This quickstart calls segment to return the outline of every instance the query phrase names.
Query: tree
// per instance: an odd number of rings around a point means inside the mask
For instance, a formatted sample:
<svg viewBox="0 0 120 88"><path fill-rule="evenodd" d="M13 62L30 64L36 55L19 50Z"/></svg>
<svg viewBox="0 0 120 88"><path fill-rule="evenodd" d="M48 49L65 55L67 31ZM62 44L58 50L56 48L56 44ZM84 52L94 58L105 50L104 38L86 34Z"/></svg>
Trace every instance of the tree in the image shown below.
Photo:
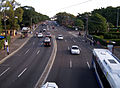
<svg viewBox="0 0 120 88"><path fill-rule="evenodd" d="M83 28L84 25L82 24L84 24L82 20L80 19L76 19L75 22L75 26L79 26L77 27Z"/></svg>
<svg viewBox="0 0 120 88"><path fill-rule="evenodd" d="M105 18L99 14L97 13L96 13L92 14L92 15L89 19L88 25L89 23L88 28L89 32L92 33L97 33L106 32L107 30L107 22Z"/></svg>
<svg viewBox="0 0 120 88"><path fill-rule="evenodd" d="M0 15L0 33L2 30L2 22L1 21L2 17Z"/></svg>
<svg viewBox="0 0 120 88"><path fill-rule="evenodd" d="M75 21L75 16L71 14L64 12L59 12L61 13L57 13L55 17L58 19L56 21L61 25L68 26L66 27L70 26L73 26Z"/></svg>
<svg viewBox="0 0 120 88"><path fill-rule="evenodd" d="M110 6L106 8L95 9L95 10L91 12L93 13L97 13L101 15L106 18L106 19L110 24L111 22L114 26L118 26L116 24L117 18L117 14L119 11L119 15L120 13L120 7L114 7ZM119 19L119 24L120 22L120 17ZM118 10L118 9L119 9L119 10Z"/></svg>
<svg viewBox="0 0 120 88"><path fill-rule="evenodd" d="M50 18L48 16L41 14L37 12L36 12L34 8L30 6L26 6L22 7L22 8L24 12L23 15L23 21L21 22L21 26L31 26L31 24L36 24L42 21L48 20Z"/></svg>

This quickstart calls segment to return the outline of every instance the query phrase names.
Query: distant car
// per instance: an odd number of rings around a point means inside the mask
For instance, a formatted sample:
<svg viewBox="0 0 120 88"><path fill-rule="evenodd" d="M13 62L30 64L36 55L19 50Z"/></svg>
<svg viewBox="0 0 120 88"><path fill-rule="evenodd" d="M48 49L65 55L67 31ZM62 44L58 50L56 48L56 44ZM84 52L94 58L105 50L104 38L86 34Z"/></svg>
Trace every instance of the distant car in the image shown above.
<svg viewBox="0 0 120 88"><path fill-rule="evenodd" d="M70 50L71 54L78 54L79 55L80 54L80 50L78 46L77 45L73 45Z"/></svg>
<svg viewBox="0 0 120 88"><path fill-rule="evenodd" d="M57 39L59 40L63 40L63 35L58 35Z"/></svg>
<svg viewBox="0 0 120 88"><path fill-rule="evenodd" d="M43 34L42 33L38 33L38 38L42 38L43 36Z"/></svg>
<svg viewBox="0 0 120 88"><path fill-rule="evenodd" d="M53 82L47 82L40 88L58 88L57 84Z"/></svg>
<svg viewBox="0 0 120 88"><path fill-rule="evenodd" d="M46 37L52 38L51 37L51 33L49 32L47 32Z"/></svg>
<svg viewBox="0 0 120 88"><path fill-rule="evenodd" d="M49 37L46 37L44 40L44 46L51 46L51 41Z"/></svg>
<svg viewBox="0 0 120 88"><path fill-rule="evenodd" d="M43 32L47 31L45 30L47 29L43 29Z"/></svg>

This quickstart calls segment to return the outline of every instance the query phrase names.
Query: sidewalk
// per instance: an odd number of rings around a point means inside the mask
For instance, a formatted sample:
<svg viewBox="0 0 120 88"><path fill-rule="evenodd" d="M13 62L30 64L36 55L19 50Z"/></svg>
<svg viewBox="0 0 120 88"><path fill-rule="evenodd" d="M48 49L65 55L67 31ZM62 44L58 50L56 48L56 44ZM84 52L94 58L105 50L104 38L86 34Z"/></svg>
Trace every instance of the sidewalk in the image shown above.
<svg viewBox="0 0 120 88"><path fill-rule="evenodd" d="M30 34L28 34L28 37L22 39L20 38L20 34L16 35L15 37L11 38L11 43L9 45L9 51L10 49L9 56L11 54L16 50L22 45L30 39L31 36L32 38L32 35ZM7 51L5 50L0 50L0 61L7 56L8 56L7 53Z"/></svg>

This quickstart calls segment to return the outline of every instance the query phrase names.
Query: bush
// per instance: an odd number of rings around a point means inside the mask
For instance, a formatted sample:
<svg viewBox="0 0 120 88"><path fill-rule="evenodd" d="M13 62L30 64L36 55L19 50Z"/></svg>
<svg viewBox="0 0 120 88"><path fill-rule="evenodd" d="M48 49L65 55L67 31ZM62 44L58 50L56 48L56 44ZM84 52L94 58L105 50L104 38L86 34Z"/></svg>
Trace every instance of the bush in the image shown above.
<svg viewBox="0 0 120 88"><path fill-rule="evenodd" d="M107 45L106 41L102 38L98 37L100 36L93 35L93 39L96 41L97 41L101 42L99 43L105 46Z"/></svg>
<svg viewBox="0 0 120 88"><path fill-rule="evenodd" d="M120 33L104 33L104 39L119 39L120 37Z"/></svg>

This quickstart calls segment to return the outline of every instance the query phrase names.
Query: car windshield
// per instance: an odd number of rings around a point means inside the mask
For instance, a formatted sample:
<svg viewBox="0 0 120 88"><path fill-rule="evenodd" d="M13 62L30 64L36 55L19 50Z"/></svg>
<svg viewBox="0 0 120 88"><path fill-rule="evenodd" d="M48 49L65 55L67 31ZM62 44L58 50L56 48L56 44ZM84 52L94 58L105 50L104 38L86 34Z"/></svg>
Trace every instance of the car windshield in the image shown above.
<svg viewBox="0 0 120 88"><path fill-rule="evenodd" d="M78 47L72 47L72 49L78 49Z"/></svg>
<svg viewBox="0 0 120 88"><path fill-rule="evenodd" d="M59 37L64 37L61 35L59 35Z"/></svg>

